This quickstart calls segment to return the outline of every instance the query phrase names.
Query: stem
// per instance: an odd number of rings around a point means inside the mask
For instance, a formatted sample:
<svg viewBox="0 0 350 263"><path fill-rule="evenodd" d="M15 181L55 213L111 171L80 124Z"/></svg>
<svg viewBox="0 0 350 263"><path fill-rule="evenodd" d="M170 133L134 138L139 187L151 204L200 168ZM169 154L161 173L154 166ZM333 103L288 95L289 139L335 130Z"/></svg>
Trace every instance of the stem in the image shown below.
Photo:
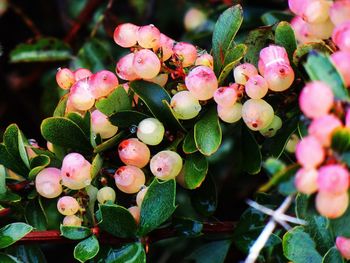
<svg viewBox="0 0 350 263"><path fill-rule="evenodd" d="M96 34L103 21L105 18L107 12L112 8L114 1L115 0L109 0L108 3L108 4L103 14L99 17L98 21L94 27L90 35L90 38L93 38Z"/></svg>
<svg viewBox="0 0 350 263"><path fill-rule="evenodd" d="M9 1L9 6L14 12L15 13L19 16L27 27L32 31L35 36L36 37L40 37L41 35L40 31L38 29L32 20L23 12L21 8L13 3L13 1L11 1L10 3Z"/></svg>

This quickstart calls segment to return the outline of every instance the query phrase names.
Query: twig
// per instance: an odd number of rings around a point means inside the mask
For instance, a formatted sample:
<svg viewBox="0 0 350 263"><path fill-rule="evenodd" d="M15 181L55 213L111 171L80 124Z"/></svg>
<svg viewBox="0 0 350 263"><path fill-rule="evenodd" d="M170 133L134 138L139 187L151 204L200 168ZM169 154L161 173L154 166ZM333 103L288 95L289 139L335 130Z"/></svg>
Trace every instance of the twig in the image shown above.
<svg viewBox="0 0 350 263"><path fill-rule="evenodd" d="M41 36L41 34L40 32L32 20L24 13L20 7L16 5L11 1L10 3L9 1L9 6L22 20L25 24L33 33L37 38Z"/></svg>
<svg viewBox="0 0 350 263"><path fill-rule="evenodd" d="M101 15L100 16L96 24L91 32L90 37L91 38L93 38L96 34L98 29L101 25L103 21L105 18L107 12L109 12L113 5L114 1L115 0L109 0L106 8L103 14Z"/></svg>

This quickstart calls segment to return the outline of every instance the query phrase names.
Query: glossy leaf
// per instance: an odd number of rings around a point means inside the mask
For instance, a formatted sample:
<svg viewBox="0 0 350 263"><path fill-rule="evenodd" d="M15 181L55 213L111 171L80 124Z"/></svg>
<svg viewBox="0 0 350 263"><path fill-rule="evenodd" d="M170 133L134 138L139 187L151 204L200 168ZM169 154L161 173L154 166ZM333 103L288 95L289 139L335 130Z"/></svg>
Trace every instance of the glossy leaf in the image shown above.
<svg viewBox="0 0 350 263"><path fill-rule="evenodd" d="M69 239L76 240L78 240L86 238L91 235L92 232L91 232L90 228L85 227L81 226L67 226L61 225L60 228L61 235Z"/></svg>
<svg viewBox="0 0 350 263"><path fill-rule="evenodd" d="M187 259L192 260L197 263L223 263L225 260L227 254L231 245L232 240L219 240L221 241L216 241L205 244L200 247L191 254Z"/></svg>
<svg viewBox="0 0 350 263"><path fill-rule="evenodd" d="M89 137L90 135L90 112L86 112L84 116L81 116L80 114L73 112L71 112L67 114L67 118L69 119L79 126L80 129L85 133L86 137Z"/></svg>
<svg viewBox="0 0 350 263"><path fill-rule="evenodd" d="M125 245L118 249L111 249L108 254L107 256L104 260L105 263L124 263L128 262L133 263L145 263L146 261L146 254L143 247L141 243L137 242L136 243L132 243Z"/></svg>
<svg viewBox="0 0 350 263"><path fill-rule="evenodd" d="M331 54L333 52L332 49L323 42L313 42L311 43L306 43L298 46L293 55L293 60L292 60L295 65L299 65L299 63L301 63L311 51L316 51L327 54Z"/></svg>
<svg viewBox="0 0 350 263"><path fill-rule="evenodd" d="M95 147L94 152L95 153L100 153L109 149L117 145L126 137L126 133L123 131L122 131L118 133L111 138L103 142Z"/></svg>
<svg viewBox="0 0 350 263"><path fill-rule="evenodd" d="M103 163L103 159L101 155L100 154L96 154L96 155L93 159L91 166L90 172L91 176L92 179L96 177L99 173L102 167Z"/></svg>
<svg viewBox="0 0 350 263"><path fill-rule="evenodd" d="M66 107L68 98L68 94L67 94L61 98L54 111L53 116L54 117L64 117L66 112Z"/></svg>
<svg viewBox="0 0 350 263"><path fill-rule="evenodd" d="M116 113L120 111L129 110L131 109L131 102L124 88L120 85L110 94L105 98L103 98L98 101L97 101L95 105L97 109L106 115L109 116Z"/></svg>
<svg viewBox="0 0 350 263"><path fill-rule="evenodd" d="M194 189L200 186L204 180L207 174L208 170L208 162L206 158L206 157L199 153L196 153L188 155L187 154L183 169L184 177L184 182L188 189Z"/></svg>
<svg viewBox="0 0 350 263"><path fill-rule="evenodd" d="M74 258L81 262L85 262L90 259L94 258L97 254L99 250L99 243L96 237L97 236L92 235L92 236L78 243L74 249Z"/></svg>
<svg viewBox="0 0 350 263"><path fill-rule="evenodd" d="M35 199L28 203L26 207L25 208L25 217L27 222L37 230L38 230L42 231L47 230L47 219L45 213L39 203L38 199Z"/></svg>
<svg viewBox="0 0 350 263"><path fill-rule="evenodd" d="M6 147L4 144L0 144L0 164L1 164L7 168L10 169L16 173L25 177L26 177L29 171L21 163L7 151Z"/></svg>
<svg viewBox="0 0 350 263"><path fill-rule="evenodd" d="M0 262L5 263L24 263L17 258L11 255L6 254L2 253L0 253Z"/></svg>
<svg viewBox="0 0 350 263"><path fill-rule="evenodd" d="M297 44L295 36L294 31L291 26L288 22L282 21L277 26L275 30L275 43L278 45L283 46L286 50L288 54L289 60L292 61L294 51L296 50L297 46Z"/></svg>
<svg viewBox="0 0 350 263"><path fill-rule="evenodd" d="M323 257L322 262L323 263L344 263L344 260L337 248L333 247L332 248L331 247Z"/></svg>
<svg viewBox="0 0 350 263"><path fill-rule="evenodd" d="M19 240L33 230L33 227L27 224L18 222L16 223L12 223L7 225L0 229L0 248L5 248L13 244Z"/></svg>
<svg viewBox="0 0 350 263"><path fill-rule="evenodd" d="M198 150L195 143L194 135L194 131L192 128L186 135L183 141L183 143L182 148L185 153L188 154L194 153L198 151Z"/></svg>
<svg viewBox="0 0 350 263"><path fill-rule="evenodd" d="M31 169L28 176L31 180L35 179L36 175L39 173L50 164L51 160L50 159L47 155L38 155L36 156L30 160L30 165Z"/></svg>
<svg viewBox="0 0 350 263"><path fill-rule="evenodd" d="M125 111L120 111L110 116L109 119L112 124L120 128L129 128L133 126L137 126L142 120L151 117L147 115L136 111L131 110L127 110Z"/></svg>
<svg viewBox="0 0 350 263"><path fill-rule="evenodd" d="M5 251L15 257L18 261L15 262L26 263L45 263L47 262L43 253L39 245L33 244L27 244L23 245L18 245L10 247ZM2 261L0 260L1 263L6 263Z"/></svg>
<svg viewBox="0 0 350 263"><path fill-rule="evenodd" d="M293 18L292 14L288 12L276 11L272 11L268 12L263 15L262 15L261 19L266 26L270 26L278 23L282 21L289 21Z"/></svg>

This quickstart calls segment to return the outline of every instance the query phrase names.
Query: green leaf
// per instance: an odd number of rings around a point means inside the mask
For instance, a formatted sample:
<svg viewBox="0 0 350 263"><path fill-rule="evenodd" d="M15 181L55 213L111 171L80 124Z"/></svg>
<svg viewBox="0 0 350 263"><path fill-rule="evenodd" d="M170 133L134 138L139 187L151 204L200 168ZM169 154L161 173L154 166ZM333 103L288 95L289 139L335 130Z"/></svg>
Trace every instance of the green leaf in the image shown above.
<svg viewBox="0 0 350 263"><path fill-rule="evenodd" d="M300 45L298 47L295 51L293 55L293 62L295 65L299 65L308 54L312 51L318 51L322 53L329 54L333 53L332 49L328 46L322 40L321 42L317 42L307 43Z"/></svg>
<svg viewBox="0 0 350 263"><path fill-rule="evenodd" d="M1 164L7 168L18 174L23 176L26 177L28 173L28 170L23 164L19 163L19 161L8 152L5 145L4 144L0 144L0 164Z"/></svg>
<svg viewBox="0 0 350 263"><path fill-rule="evenodd" d="M66 112L66 107L68 98L68 94L67 94L63 96L58 103L54 111L53 116L54 117L64 117Z"/></svg>
<svg viewBox="0 0 350 263"><path fill-rule="evenodd" d="M0 229L0 249L5 248L13 244L22 238L26 235L33 230L33 227L24 223L13 223L7 225Z"/></svg>
<svg viewBox="0 0 350 263"><path fill-rule="evenodd" d="M270 26L282 21L290 21L293 17L293 15L292 14L288 12L276 11L270 11L272 12L268 12L263 15L262 15L261 19L265 25Z"/></svg>
<svg viewBox="0 0 350 263"><path fill-rule="evenodd" d="M138 80L139 81L134 81L130 83L130 87L139 97L145 104L154 116L156 118L164 124L164 125L177 130L184 130L184 129L178 120L174 115L170 109L168 104L164 102L170 102L171 98L164 88L154 83Z"/></svg>
<svg viewBox="0 0 350 263"><path fill-rule="evenodd" d="M61 225L60 227L61 235L69 239L74 240L78 240L86 238L91 235L92 232L91 232L90 228L79 226L67 226Z"/></svg>
<svg viewBox="0 0 350 263"><path fill-rule="evenodd" d="M285 48L288 54L289 60L292 61L294 51L297 49L297 43L295 37L294 31L291 26L288 22L282 21L277 26L275 32L275 44L282 46Z"/></svg>
<svg viewBox="0 0 350 263"><path fill-rule="evenodd" d="M185 259L191 260L194 260L194 262L199 263L221 263L225 262L225 259L231 245L232 240L219 240L221 241L216 241L208 243L204 245L203 245L197 249L189 256Z"/></svg>
<svg viewBox="0 0 350 263"><path fill-rule="evenodd" d="M125 245L122 247L118 249L111 249L108 254L106 258L104 260L105 263L146 263L146 255L143 247L141 243L137 242L136 243L132 243Z"/></svg>
<svg viewBox="0 0 350 263"><path fill-rule="evenodd" d="M194 137L194 129L191 129L186 135L183 142L182 148L185 153L188 154L194 153L198 151L198 149L197 149Z"/></svg>
<svg viewBox="0 0 350 263"><path fill-rule="evenodd" d="M70 120L66 118L60 117L51 117L44 120L41 125L41 132L43 137L48 141L56 145L71 149L83 151L88 152L92 150L89 140L84 133L77 124Z"/></svg>
<svg viewBox="0 0 350 263"><path fill-rule="evenodd" d="M244 125L242 127L242 137L241 139L242 143L243 163L243 170L250 174L256 174L260 172L262 163L262 157L261 153L260 148L252 132Z"/></svg>
<svg viewBox="0 0 350 263"><path fill-rule="evenodd" d="M11 51L10 56L10 62L14 63L19 62L39 62L58 61L67 60L71 58L72 53L70 47L65 43L61 40L54 38L41 38L32 43L28 44L27 43L23 44L19 44L15 49Z"/></svg>
<svg viewBox="0 0 350 263"><path fill-rule="evenodd" d="M49 165L51 160L50 159L47 155L38 155L31 159L30 164L31 169L29 173L28 178L31 180L35 179L36 175L42 171L43 169Z"/></svg>
<svg viewBox="0 0 350 263"><path fill-rule="evenodd" d="M216 152L221 145L222 137L222 132L219 121L216 109L213 107L207 111L195 125L194 128L194 137L197 149L204 155L209 156Z"/></svg>
<svg viewBox="0 0 350 263"><path fill-rule="evenodd" d="M216 23L214 28L212 40L213 53L214 61L214 66L215 72L218 76L228 55L228 51L233 48L235 44L234 39L243 21L243 11L241 5L236 5L229 8L221 14Z"/></svg>
<svg viewBox="0 0 350 263"><path fill-rule="evenodd" d="M347 90L344 84L344 82L341 76L335 67L330 60L328 56L315 52L311 52L308 57L307 62L304 66L311 80L317 80L322 81L328 84L331 88L335 97L336 98L342 101L350 101L349 95Z"/></svg>
<svg viewBox="0 0 350 263"><path fill-rule="evenodd" d="M333 247L331 248L330 248L324 256L322 260L322 263L344 263L344 260L337 248Z"/></svg>
<svg viewBox="0 0 350 263"><path fill-rule="evenodd" d="M102 167L103 163L103 159L100 154L96 154L96 155L93 160L91 166L90 170L91 176L92 179L96 177L99 173Z"/></svg>
<svg viewBox="0 0 350 263"><path fill-rule="evenodd" d="M47 230L47 219L43 210L39 203L38 199L35 199L28 203L26 207L25 208L25 216L27 223L34 227L37 231L38 230L42 231Z"/></svg>
<svg viewBox="0 0 350 263"><path fill-rule="evenodd" d="M79 126L80 129L84 132L86 137L90 137L90 118L91 116L89 111L85 113L84 117L83 117L79 114L75 112L72 112L68 113L67 118L69 119Z"/></svg>
<svg viewBox="0 0 350 263"><path fill-rule="evenodd" d="M348 152L350 149L350 130L347 128L336 128L332 133L332 135L331 148L337 152L340 153Z"/></svg>
<svg viewBox="0 0 350 263"><path fill-rule="evenodd" d="M16 258L11 255L3 254L5 253L0 253L0 262L3 263L23 263L23 262Z"/></svg>
<svg viewBox="0 0 350 263"><path fill-rule="evenodd" d="M299 226L289 231L284 235L283 240L283 249L285 257L295 263L306 263L304 262L313 263L319 263L323 260L321 256L316 249L315 243L312 239L309 234L305 232L303 227Z"/></svg>
<svg viewBox="0 0 350 263"><path fill-rule="evenodd" d="M116 205L112 204L105 204L99 206L99 211L101 215L102 219L99 225L101 229L117 237L126 238L130 237L134 237L136 232L137 226L135 221L133 217L127 209L121 206Z"/></svg>
<svg viewBox="0 0 350 263"><path fill-rule="evenodd" d="M333 234L335 237L339 236L343 236L349 238L350 238L350 229L348 226L348 225L350 218L350 207L348 207L345 213L340 217L335 219L329 220L330 222L330 227L332 230Z"/></svg>
<svg viewBox="0 0 350 263"><path fill-rule="evenodd" d="M99 250L99 243L95 235L92 236L78 243L74 249L74 258L81 262L85 262L90 259L94 258L97 254Z"/></svg>
<svg viewBox="0 0 350 263"><path fill-rule="evenodd" d="M112 124L120 128L129 128L133 126L137 126L142 120L151 117L147 115L140 112L135 111L131 110L126 110L128 111L120 111L110 116L109 119Z"/></svg>
<svg viewBox="0 0 350 263"><path fill-rule="evenodd" d="M95 153L99 153L107 150L114 147L115 146L125 138L127 134L123 131L120 132L111 138L106 141L103 142L95 147L94 152Z"/></svg>
<svg viewBox="0 0 350 263"><path fill-rule="evenodd" d="M46 260L44 255L39 245L32 244L28 244L24 245L18 245L10 247L5 251L15 257L18 261L15 262L26 263L46 263ZM4 263L2 262L0 258L0 262Z"/></svg>
<svg viewBox="0 0 350 263"><path fill-rule="evenodd" d="M184 182L188 189L194 189L200 186L204 180L207 174L208 170L208 162L206 158L206 157L199 153L196 153L188 155L187 154L183 169L184 177Z"/></svg>
<svg viewBox="0 0 350 263"><path fill-rule="evenodd" d="M0 195L4 195L5 194L7 190L6 183L6 175L7 175L5 167L2 165L0 165Z"/></svg>
<svg viewBox="0 0 350 263"><path fill-rule="evenodd" d="M18 195L12 192L8 191L2 194L0 194L0 201L4 203L15 203L21 201L21 196Z"/></svg>
<svg viewBox="0 0 350 263"><path fill-rule="evenodd" d="M172 215L175 210L175 206L176 184L174 180L162 182L155 178L148 188L148 189L141 206L141 211L139 231L139 236L144 236L151 231L155 229L168 219Z"/></svg>
<svg viewBox="0 0 350 263"><path fill-rule="evenodd" d="M95 105L97 109L106 115L109 116L116 113L120 111L130 110L131 108L131 102L129 97L124 88L120 85L110 94L109 94L107 98L103 98L98 101L97 101L96 105Z"/></svg>
<svg viewBox="0 0 350 263"><path fill-rule="evenodd" d="M217 195L216 186L212 177L208 175L203 182L200 187L192 191L191 192L191 201L192 205L197 212L206 217L208 217L212 215L215 211L217 206Z"/></svg>

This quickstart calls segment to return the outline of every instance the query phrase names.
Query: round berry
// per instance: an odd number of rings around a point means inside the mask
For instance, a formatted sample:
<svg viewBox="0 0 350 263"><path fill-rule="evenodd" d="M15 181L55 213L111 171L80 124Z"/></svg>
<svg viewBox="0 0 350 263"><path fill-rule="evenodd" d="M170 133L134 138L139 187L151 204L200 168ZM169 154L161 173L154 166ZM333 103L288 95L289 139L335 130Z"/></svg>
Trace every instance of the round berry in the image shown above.
<svg viewBox="0 0 350 263"><path fill-rule="evenodd" d="M128 208L129 211L133 217L137 225L138 223L139 225L140 220L140 216L141 212L139 207L137 206L133 206Z"/></svg>
<svg viewBox="0 0 350 263"><path fill-rule="evenodd" d="M115 173L114 177L116 185L120 191L130 194L137 193L145 183L145 176L142 170L139 168L135 166L127 165L128 166L123 166L118 169Z"/></svg>
<svg viewBox="0 0 350 263"><path fill-rule="evenodd" d="M135 166L139 168L142 168L147 165L150 159L150 151L146 144L145 144L141 142L137 139L135 138L130 138L132 139L127 139L121 142L118 147L118 153L120 158L123 163L127 165L131 165Z"/></svg>
<svg viewBox="0 0 350 263"><path fill-rule="evenodd" d="M168 60L172 56L174 52L173 53L173 49L175 42L175 41L167 36L161 33L160 36L160 42L159 42L161 50L162 60L164 61Z"/></svg>
<svg viewBox="0 0 350 263"><path fill-rule="evenodd" d="M336 239L336 246L342 256L343 257L347 260L350 260L350 238L347 238L342 236L338 236ZM339 2L341 2L340 0ZM350 10L349 11L350 13Z"/></svg>
<svg viewBox="0 0 350 263"><path fill-rule="evenodd" d="M255 76L250 77L245 86L245 90L248 96L253 99L260 99L264 97L267 94L268 90L269 87L267 82L264 77L263 77L259 75L255 75Z"/></svg>
<svg viewBox="0 0 350 263"><path fill-rule="evenodd" d="M264 77L267 82L268 86L269 89L276 92L279 92L287 90L292 84L294 80L294 72L291 66L286 64L277 64L269 67L265 69Z"/></svg>
<svg viewBox="0 0 350 263"><path fill-rule="evenodd" d="M331 55L331 59L334 64L342 76L344 81L345 86L350 87L350 72L348 67L348 63L350 60L350 51L337 51ZM350 7L350 3L349 1L349 5Z"/></svg>
<svg viewBox="0 0 350 263"><path fill-rule="evenodd" d="M158 29L158 28L151 24L151 25L142 26L138 29L137 36L137 40L140 46L144 48L150 48L156 50L160 45L160 32Z"/></svg>
<svg viewBox="0 0 350 263"><path fill-rule="evenodd" d="M111 93L114 89L116 89L119 83L117 78L115 74L107 70L102 70L92 75L89 80L90 90L93 96L97 99L104 97Z"/></svg>
<svg viewBox="0 0 350 263"><path fill-rule="evenodd" d="M285 150L290 153L295 153L298 142L300 141L298 136L296 134L292 134L289 139L285 147Z"/></svg>
<svg viewBox="0 0 350 263"><path fill-rule="evenodd" d="M210 54L206 53L199 55L196 60L195 63L196 66L206 66L212 69L213 69L214 65L213 58Z"/></svg>
<svg viewBox="0 0 350 263"><path fill-rule="evenodd" d="M117 63L116 68L116 72L119 78L123 79L124 80L132 81L138 78L138 76L135 72L133 67L134 53L129 53L121 58Z"/></svg>
<svg viewBox="0 0 350 263"><path fill-rule="evenodd" d="M162 180L167 180L174 179L180 172L182 168L183 163L182 159L180 155L173 151L166 150L158 153L154 156L152 158L150 162L150 168L153 175Z"/></svg>
<svg viewBox="0 0 350 263"><path fill-rule="evenodd" d="M313 35L309 28L309 25L300 17L294 17L291 22L291 25L293 29L297 40L303 44L304 43L314 42L318 41L318 38Z"/></svg>
<svg viewBox="0 0 350 263"><path fill-rule="evenodd" d="M316 169L308 169L300 168L296 174L294 183L297 190L302 193L307 194L309 195L314 193L317 191L318 187L317 181L318 173Z"/></svg>
<svg viewBox="0 0 350 263"><path fill-rule="evenodd" d="M160 61L159 60L156 54L150 50L146 49L144 49L135 53L135 55L133 61L133 67L136 74L140 77L146 79L151 79L157 76L160 71L161 67Z"/></svg>
<svg viewBox="0 0 350 263"><path fill-rule="evenodd" d="M236 103L238 95L237 94L237 89L234 87L238 84L234 84L228 87L221 87L216 90L214 94L214 101L219 105L223 107L231 107Z"/></svg>
<svg viewBox="0 0 350 263"><path fill-rule="evenodd" d="M191 92L187 91L181 91L177 93L172 97L170 105L174 111L175 115L178 119L186 120L191 119L197 116L199 113L201 109L201 105L200 105L198 100L193 96Z"/></svg>
<svg viewBox="0 0 350 263"><path fill-rule="evenodd" d="M146 118L139 123L137 130L137 135L138 139L148 145L156 145L160 144L163 139L165 131L163 124L161 122L154 118Z"/></svg>
<svg viewBox="0 0 350 263"><path fill-rule="evenodd" d="M117 26L114 32L114 41L120 46L126 48L132 47L136 45L137 43L137 35L139 28L139 27L133 24L129 23L125 23Z"/></svg>
<svg viewBox="0 0 350 263"><path fill-rule="evenodd" d="M311 32L312 35L319 39L327 39L331 37L334 29L334 25L329 19L324 22L320 23L312 23L314 24L309 23L307 24L310 32Z"/></svg>
<svg viewBox="0 0 350 263"><path fill-rule="evenodd" d="M267 68L272 67L277 68L279 64L280 65L290 65L289 61L288 54L285 48L280 46L274 45L268 45L270 46L264 48L260 51L259 58L258 66L260 74L265 77L265 72Z"/></svg>
<svg viewBox="0 0 350 263"><path fill-rule="evenodd" d="M69 100L73 107L81 111L85 111L88 110L93 107L95 102L95 98L92 94L90 90L90 87L87 79L83 79L78 81L71 87L69 95Z"/></svg>
<svg viewBox="0 0 350 263"><path fill-rule="evenodd" d="M62 187L60 183L61 179L61 172L59 169L55 168L45 168L39 173L38 173L35 179L35 184L36 190L38 194L46 198L54 198L58 196L62 193Z"/></svg>
<svg viewBox="0 0 350 263"><path fill-rule="evenodd" d="M333 24L337 25L336 26L346 22L349 21L350 21L350 2L346 0L342 0L340 1L336 1L332 2L329 13L330 18Z"/></svg>
<svg viewBox="0 0 350 263"><path fill-rule="evenodd" d="M244 86L249 79L249 78L258 74L257 70L255 66L249 63L245 63L235 67L235 68L233 72L234 76L235 82Z"/></svg>
<svg viewBox="0 0 350 263"><path fill-rule="evenodd" d="M330 2L324 0L321 0L317 1L305 1L308 3L304 6L303 15L303 19L309 23L322 23L326 21L329 17Z"/></svg>
<svg viewBox="0 0 350 263"><path fill-rule="evenodd" d="M281 118L276 115L275 115L273 119L273 120L270 125L269 125L265 128L258 131L264 136L267 137L273 137L282 126L282 122Z"/></svg>
<svg viewBox="0 0 350 263"><path fill-rule="evenodd" d="M70 69L66 68L59 68L56 74L56 81L60 88L64 89L65 90L69 89L75 82L75 78L73 73Z"/></svg>
<svg viewBox="0 0 350 263"><path fill-rule="evenodd" d="M105 204L103 203L109 202L114 203L116 199L116 194L113 188L106 186L98 190L97 195L97 199L100 204Z"/></svg>
<svg viewBox="0 0 350 263"><path fill-rule="evenodd" d="M82 219L75 215L67 215L69 216L65 216L63 220L63 225L66 226L74 226L78 227L82 225Z"/></svg>
<svg viewBox="0 0 350 263"><path fill-rule="evenodd" d="M91 114L91 127L93 132L100 135L102 139L106 139L111 137L115 135L119 128L111 124L108 118L108 117L98 110L94 110Z"/></svg>
<svg viewBox="0 0 350 263"><path fill-rule="evenodd" d="M326 192L330 194L340 194L347 191L349 187L349 174L347 170L342 166L338 164L333 164L335 165L330 165L322 166L319 170L317 181L319 191Z"/></svg>
<svg viewBox="0 0 350 263"><path fill-rule="evenodd" d="M76 214L80 208L80 206L77 200L74 198L70 196L64 196L59 199L57 203L57 208L60 213L67 216Z"/></svg>
<svg viewBox="0 0 350 263"><path fill-rule="evenodd" d="M328 114L315 119L313 119L313 120L308 128L308 131L310 135L312 135L317 138L322 145L326 146L330 146L331 142L332 132L337 128L342 126L342 125L341 121L334 115L332 114Z"/></svg>
<svg viewBox="0 0 350 263"><path fill-rule="evenodd" d="M296 152L296 157L298 161L304 168L309 169L314 168L321 164L324 160L325 156L325 152L322 146L318 140L315 137L311 136L307 136L302 139L297 145Z"/></svg>
<svg viewBox="0 0 350 263"><path fill-rule="evenodd" d="M317 210L321 215L331 219L337 218L343 215L347 209L349 202L349 197L347 192L337 195L333 195L326 192L318 192L316 196L316 208Z"/></svg>
<svg viewBox="0 0 350 263"><path fill-rule="evenodd" d="M261 99L253 100L255 99L250 99L243 104L242 111L242 117L249 129L256 131L263 129L269 126L273 120L274 116L274 111L270 104L265 101Z"/></svg>
<svg viewBox="0 0 350 263"><path fill-rule="evenodd" d="M243 107L241 103L235 103L233 106L229 107L223 107L219 105L217 107L218 115L221 120L228 123L234 123L238 121L242 118L242 107Z"/></svg>
<svg viewBox="0 0 350 263"><path fill-rule="evenodd" d="M218 82L216 77L215 74L211 68L204 66L198 66L191 70L189 74L186 76L185 80L185 84L187 88L192 94L193 96L199 100L208 100L212 98L214 94L214 93L218 87Z"/></svg>
<svg viewBox="0 0 350 263"><path fill-rule="evenodd" d="M173 48L174 55L175 55L177 60L181 61L183 67L187 67L193 65L195 62L197 58L197 51L196 47L191 44L183 42L178 42L180 43L176 43Z"/></svg>
<svg viewBox="0 0 350 263"><path fill-rule="evenodd" d="M76 70L75 69L74 74L75 80L77 81L85 79L89 77L93 74L90 70L84 68L80 68Z"/></svg>
<svg viewBox="0 0 350 263"><path fill-rule="evenodd" d="M141 189L138 193L136 197L136 200L137 206L141 207L143 201L148 189L149 188L145 187Z"/></svg>
<svg viewBox="0 0 350 263"><path fill-rule="evenodd" d="M194 30L202 25L206 22L207 18L206 14L202 11L196 8L190 8L186 13L184 19L184 24L185 28L187 31L191 31Z"/></svg>

